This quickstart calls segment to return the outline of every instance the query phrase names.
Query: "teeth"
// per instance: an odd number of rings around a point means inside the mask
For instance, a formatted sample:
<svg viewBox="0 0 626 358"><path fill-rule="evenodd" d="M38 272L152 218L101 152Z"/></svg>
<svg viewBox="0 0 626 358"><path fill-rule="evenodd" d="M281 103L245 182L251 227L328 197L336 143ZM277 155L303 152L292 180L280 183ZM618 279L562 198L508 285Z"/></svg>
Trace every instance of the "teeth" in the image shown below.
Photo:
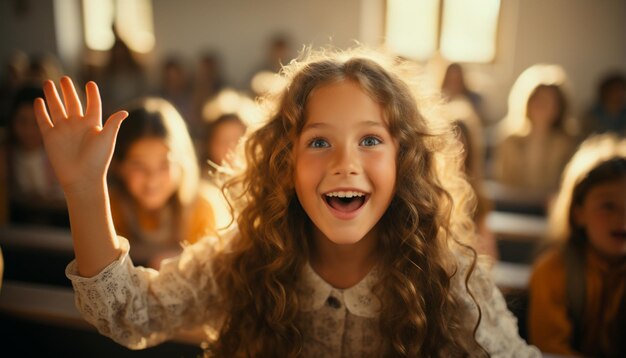
<svg viewBox="0 0 626 358"><path fill-rule="evenodd" d="M348 198L359 197L363 197L365 194L361 192L351 191L338 191L336 192L332 192L325 194L326 196L331 197Z"/></svg>

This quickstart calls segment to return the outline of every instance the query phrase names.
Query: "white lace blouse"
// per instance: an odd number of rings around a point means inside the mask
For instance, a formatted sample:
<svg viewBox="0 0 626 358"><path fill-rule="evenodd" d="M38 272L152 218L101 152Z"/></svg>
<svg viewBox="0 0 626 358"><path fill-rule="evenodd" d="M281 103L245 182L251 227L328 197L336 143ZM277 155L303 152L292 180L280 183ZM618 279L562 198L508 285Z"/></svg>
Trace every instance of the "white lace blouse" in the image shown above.
<svg viewBox="0 0 626 358"><path fill-rule="evenodd" d="M209 263L212 252L212 240L206 239L186 248L180 256L163 262L160 271L134 266L128 255L129 245L125 238L120 238L123 248L123 254L95 277L85 278L78 275L75 261L70 262L65 273L74 286L76 304L85 319L96 327L99 332L132 349L140 349L160 343L176 334L182 329L195 327L219 320L220 308L215 306L218 294ZM377 279L377 269L372 270L359 284L347 289L336 289L322 279L310 266L306 265L303 272L299 293L302 315L299 324L304 338L303 357L340 357L373 356L380 341L377 322L380 303L371 290ZM482 309L482 320L477 333L477 341L494 357L541 357L540 352L519 337L516 319L507 308L504 299L486 271L479 269L474 272L470 285ZM477 310L472 300L465 292L463 279L453 279L453 289L458 291L463 305L467 310L467 322L476 322ZM455 277L465 277L462 268Z"/></svg>

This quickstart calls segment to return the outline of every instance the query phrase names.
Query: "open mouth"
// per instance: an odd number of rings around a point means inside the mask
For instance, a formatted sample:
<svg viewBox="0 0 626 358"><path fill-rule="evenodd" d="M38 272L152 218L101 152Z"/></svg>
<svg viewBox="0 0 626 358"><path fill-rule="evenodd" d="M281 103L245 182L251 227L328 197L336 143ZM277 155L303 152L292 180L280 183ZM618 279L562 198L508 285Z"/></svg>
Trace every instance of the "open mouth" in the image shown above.
<svg viewBox="0 0 626 358"><path fill-rule="evenodd" d="M330 192L323 195L326 202L330 207L340 212L347 213L353 212L359 209L368 201L369 195L365 193L356 191L333 191L335 192Z"/></svg>

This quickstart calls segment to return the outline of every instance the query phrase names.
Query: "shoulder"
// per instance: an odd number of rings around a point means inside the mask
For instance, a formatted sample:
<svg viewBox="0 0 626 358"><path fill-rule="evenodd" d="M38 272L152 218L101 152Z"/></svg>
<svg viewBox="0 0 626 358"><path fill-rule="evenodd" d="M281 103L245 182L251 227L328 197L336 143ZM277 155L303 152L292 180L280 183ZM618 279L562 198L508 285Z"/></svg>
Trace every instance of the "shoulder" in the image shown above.
<svg viewBox="0 0 626 358"><path fill-rule="evenodd" d="M467 316L468 329L473 329L473 322L477 321L480 313L480 323L476 332L476 339L489 353L493 357L511 357L515 356L534 357L540 357L540 352L534 347L530 346L520 337L516 318L510 311L502 294L495 284L490 270L479 259L474 266L474 261L469 254L456 254L457 261L457 271L452 283L456 296L456 300L460 306L460 314ZM467 274L469 274L468 286L465 282Z"/></svg>
<svg viewBox="0 0 626 358"><path fill-rule="evenodd" d="M198 215L213 214L213 207L211 203L207 197L204 196L206 195L198 194L196 200L192 203L192 207L193 213Z"/></svg>
<svg viewBox="0 0 626 358"><path fill-rule="evenodd" d="M531 290L534 286L535 288L549 286L553 288L562 286L566 276L564 259L561 248L556 247L548 250L538 257L533 266L529 285L530 283Z"/></svg>
<svg viewBox="0 0 626 358"><path fill-rule="evenodd" d="M187 235L187 239L190 243L194 243L204 236L216 233L215 232L215 216L213 208L210 202L202 195L198 195L196 199L191 204L189 208L189 225Z"/></svg>
<svg viewBox="0 0 626 358"><path fill-rule="evenodd" d="M506 137L500 142L499 147L499 151L520 151L527 140L526 137L517 134L513 134Z"/></svg>

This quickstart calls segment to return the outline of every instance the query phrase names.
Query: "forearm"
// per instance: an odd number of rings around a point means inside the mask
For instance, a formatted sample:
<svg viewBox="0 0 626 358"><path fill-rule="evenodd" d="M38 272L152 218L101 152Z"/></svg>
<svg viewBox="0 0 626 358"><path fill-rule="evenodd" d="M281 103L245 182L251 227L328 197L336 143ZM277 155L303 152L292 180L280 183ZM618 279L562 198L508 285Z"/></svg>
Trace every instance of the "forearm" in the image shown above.
<svg viewBox="0 0 626 358"><path fill-rule="evenodd" d="M81 276L88 277L94 276L119 257L121 251L112 220L110 208L108 190L105 178L101 183L79 190L66 191L66 197L70 220L71 229L78 270Z"/></svg>

